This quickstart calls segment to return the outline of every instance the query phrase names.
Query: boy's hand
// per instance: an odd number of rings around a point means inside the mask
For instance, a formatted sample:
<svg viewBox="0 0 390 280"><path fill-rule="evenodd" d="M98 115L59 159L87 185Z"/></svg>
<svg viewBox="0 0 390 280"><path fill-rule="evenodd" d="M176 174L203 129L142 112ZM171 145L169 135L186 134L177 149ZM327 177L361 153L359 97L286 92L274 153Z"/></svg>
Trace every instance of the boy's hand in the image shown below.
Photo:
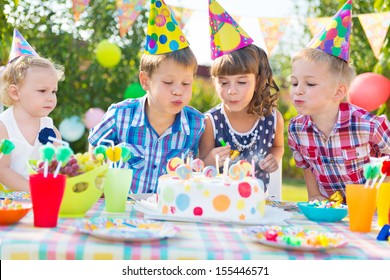
<svg viewBox="0 0 390 280"><path fill-rule="evenodd" d="M268 173L271 173L277 170L278 168L278 163L274 156L272 154L268 154L263 160L259 160L258 164L261 169Z"/></svg>

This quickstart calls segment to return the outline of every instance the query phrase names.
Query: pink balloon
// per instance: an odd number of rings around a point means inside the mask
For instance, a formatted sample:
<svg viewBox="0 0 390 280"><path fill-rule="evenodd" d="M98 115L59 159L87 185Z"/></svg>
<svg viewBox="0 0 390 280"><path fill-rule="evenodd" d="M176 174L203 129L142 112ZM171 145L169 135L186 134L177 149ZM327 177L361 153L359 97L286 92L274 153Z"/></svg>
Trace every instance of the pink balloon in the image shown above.
<svg viewBox="0 0 390 280"><path fill-rule="evenodd" d="M102 119L105 113L106 112L99 108L90 108L85 114L84 119L84 123L87 128L90 129L97 125Z"/></svg>
<svg viewBox="0 0 390 280"><path fill-rule="evenodd" d="M353 104L358 106L368 111L372 111L377 109L386 102L390 95L390 80L384 76L379 74L371 73L364 73L359 75L353 80L349 89L348 96L349 101Z"/></svg>

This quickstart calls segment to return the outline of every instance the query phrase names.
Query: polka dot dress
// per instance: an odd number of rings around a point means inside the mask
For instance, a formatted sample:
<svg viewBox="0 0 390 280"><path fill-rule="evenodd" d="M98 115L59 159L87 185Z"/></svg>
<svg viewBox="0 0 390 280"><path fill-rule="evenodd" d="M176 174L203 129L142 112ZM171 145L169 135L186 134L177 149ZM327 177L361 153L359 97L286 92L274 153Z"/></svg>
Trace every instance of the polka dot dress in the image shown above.
<svg viewBox="0 0 390 280"><path fill-rule="evenodd" d="M218 139L223 139L227 144L228 142L233 150L238 150L241 154L232 162L236 162L244 159L251 162L252 158L256 161L256 168L255 173L256 177L262 180L266 190L268 187L270 175L259 168L257 163L260 159L267 155L273 144L275 136L275 121L276 115L274 114L260 118L248 132L244 133L237 132L231 125L229 120L221 104L220 104L204 114L209 116L213 123L215 138L215 147L220 147L221 145Z"/></svg>

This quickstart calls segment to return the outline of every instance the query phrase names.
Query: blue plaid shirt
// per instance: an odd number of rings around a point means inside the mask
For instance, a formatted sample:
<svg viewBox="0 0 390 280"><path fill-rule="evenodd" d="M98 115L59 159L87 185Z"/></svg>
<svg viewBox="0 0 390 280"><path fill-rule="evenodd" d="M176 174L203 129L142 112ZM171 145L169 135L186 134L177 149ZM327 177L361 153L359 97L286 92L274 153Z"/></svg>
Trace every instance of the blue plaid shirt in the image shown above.
<svg viewBox="0 0 390 280"><path fill-rule="evenodd" d="M134 193L155 193L157 189L157 180L161 175L166 173L167 162L174 157L180 157L189 153L198 154L198 149L199 141L204 129L204 117L200 112L193 108L188 106L184 107L181 112L177 114L173 124L160 137L155 131L148 121L145 109L146 96L139 99L128 99L110 106L103 119L100 123L91 130L88 140L92 146L96 146L102 136L111 129L111 133L104 139L113 141L115 145L122 143L126 143L133 155L125 165L125 167L133 169L133 177L130 190Z"/></svg>

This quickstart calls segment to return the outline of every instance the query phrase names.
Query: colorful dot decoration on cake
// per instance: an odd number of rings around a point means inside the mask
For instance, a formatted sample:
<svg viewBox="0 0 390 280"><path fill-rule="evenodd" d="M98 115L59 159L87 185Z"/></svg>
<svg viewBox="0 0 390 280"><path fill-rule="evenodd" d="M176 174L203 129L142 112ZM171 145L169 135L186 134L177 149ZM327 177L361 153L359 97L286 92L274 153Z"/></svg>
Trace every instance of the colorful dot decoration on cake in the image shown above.
<svg viewBox="0 0 390 280"><path fill-rule="evenodd" d="M182 49L189 46L189 44L178 24L176 20L166 5L163 0L151 0L146 40L145 51L146 53L154 55L155 54L160 54L167 53Z"/></svg>
<svg viewBox="0 0 390 280"><path fill-rule="evenodd" d="M314 37L307 47L311 48L315 48L323 51L329 54L340 58L348 62L349 60L350 39L352 20L352 0L348 0L344 6L337 12L325 28L319 33Z"/></svg>

